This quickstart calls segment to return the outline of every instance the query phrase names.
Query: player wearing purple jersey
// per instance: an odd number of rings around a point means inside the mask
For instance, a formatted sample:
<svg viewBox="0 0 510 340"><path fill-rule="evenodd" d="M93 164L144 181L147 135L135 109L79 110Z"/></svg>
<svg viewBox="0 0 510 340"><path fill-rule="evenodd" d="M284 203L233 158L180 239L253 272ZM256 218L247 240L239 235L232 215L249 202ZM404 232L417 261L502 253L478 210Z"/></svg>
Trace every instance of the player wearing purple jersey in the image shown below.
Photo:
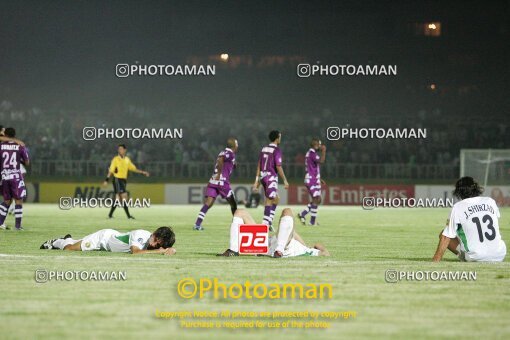
<svg viewBox="0 0 510 340"><path fill-rule="evenodd" d="M326 183L320 178L320 164L324 163L326 155L326 148L318 138L313 138L311 142L310 147L306 154L305 163L306 173L304 182L311 197L311 201L307 206L298 216L304 226L306 223L306 219L305 217L309 212L311 216L310 225L316 225L316 218L319 204L321 203L321 185ZM319 156L318 150L321 150L321 155Z"/></svg>
<svg viewBox="0 0 510 340"><path fill-rule="evenodd" d="M205 202L199 213L193 229L200 231L204 230L202 223L208 210L212 207L218 195L227 200L231 207L232 215L237 209L237 203L230 185L230 177L236 165L235 154L238 148L238 141L232 137L227 140L227 146L224 150L220 152L217 158L213 174L209 181L205 195Z"/></svg>
<svg viewBox="0 0 510 340"><path fill-rule="evenodd" d="M22 230L22 204L23 200L26 196L26 189L21 169L21 165L29 165L29 159L27 151L25 147L12 141L0 143L0 161L2 181L2 192L4 200L0 207L0 224L2 229L7 229L4 225L8 210L13 198L15 202L15 224L16 230ZM5 133L6 137L15 138L15 128L6 128Z"/></svg>
<svg viewBox="0 0 510 340"><path fill-rule="evenodd" d="M274 217L276 208L279 202L278 189L278 175L282 178L284 182L285 189L288 189L289 185L282 167L282 154L279 145L281 142L281 132L274 130L269 133L270 144L262 148L259 157L256 176L253 189L258 191L260 183L262 184L266 198L265 205L263 223L269 226L271 231L273 231L272 225L272 221Z"/></svg>
<svg viewBox="0 0 510 340"><path fill-rule="evenodd" d="M1 126L0 124L0 142L7 142L11 141L22 146L26 145L21 141L15 138L10 138L5 136L5 129L2 124ZM11 204L11 206L9 210L9 214L12 214L14 211L14 205L16 204ZM2 195L2 191L3 191L2 187L2 183L1 176L0 177L0 195ZM0 229L9 229L9 228L2 224L1 226L0 224ZM26 171L22 166L22 174L26 173Z"/></svg>

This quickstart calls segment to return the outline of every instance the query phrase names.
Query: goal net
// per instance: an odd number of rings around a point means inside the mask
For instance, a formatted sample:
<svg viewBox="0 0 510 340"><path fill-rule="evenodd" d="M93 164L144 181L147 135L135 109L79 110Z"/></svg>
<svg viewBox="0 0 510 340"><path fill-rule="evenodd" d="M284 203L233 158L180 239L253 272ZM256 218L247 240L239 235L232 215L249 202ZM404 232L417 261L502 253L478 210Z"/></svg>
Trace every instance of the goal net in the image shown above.
<svg viewBox="0 0 510 340"><path fill-rule="evenodd" d="M460 176L471 176L486 188L489 185L501 185L510 183L510 149L461 149L460 156Z"/></svg>

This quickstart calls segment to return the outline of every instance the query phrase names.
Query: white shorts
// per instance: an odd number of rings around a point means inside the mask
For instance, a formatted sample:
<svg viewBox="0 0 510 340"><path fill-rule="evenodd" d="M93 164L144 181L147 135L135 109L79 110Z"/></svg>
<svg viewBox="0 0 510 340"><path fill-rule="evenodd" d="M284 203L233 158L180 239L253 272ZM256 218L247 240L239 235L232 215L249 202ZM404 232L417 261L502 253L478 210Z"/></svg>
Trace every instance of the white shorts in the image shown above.
<svg viewBox="0 0 510 340"><path fill-rule="evenodd" d="M491 252L491 254L477 255L473 258L473 254L468 253L461 249L460 242L459 239L459 244L456 249L458 253L458 257L460 261L465 262L503 262L507 252L506 245L503 240L500 241L498 247Z"/></svg>
<svg viewBox="0 0 510 340"><path fill-rule="evenodd" d="M104 229L96 232L92 234L85 236L81 241L81 251L105 250L110 250L107 246L108 241L111 237L121 234L117 231L112 229Z"/></svg>
<svg viewBox="0 0 510 340"><path fill-rule="evenodd" d="M285 248L283 253L283 257L311 256L319 256L320 249L313 248L309 248L304 245L300 242L293 238ZM273 256L277 246L277 236L272 236L269 241L270 256Z"/></svg>

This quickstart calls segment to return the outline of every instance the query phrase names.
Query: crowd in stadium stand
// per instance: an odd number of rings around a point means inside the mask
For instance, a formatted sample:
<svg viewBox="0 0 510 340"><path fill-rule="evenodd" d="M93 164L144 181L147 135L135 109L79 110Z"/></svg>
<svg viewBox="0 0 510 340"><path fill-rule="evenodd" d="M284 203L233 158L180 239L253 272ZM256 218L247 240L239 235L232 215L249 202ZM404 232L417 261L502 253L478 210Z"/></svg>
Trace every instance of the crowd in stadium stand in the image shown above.
<svg viewBox="0 0 510 340"><path fill-rule="evenodd" d="M220 115L198 120L188 115L167 115L135 107L124 107L108 113L90 112L54 111L37 109L19 110L6 100L0 103L0 125L16 127L19 137L26 141L33 160L109 160L115 153L118 142L127 144L130 156L136 164L158 161L172 161L178 163L213 161L230 135L239 139L238 162L256 162L260 148L268 142L267 135L272 128L283 131L282 149L286 162L303 163L310 139L315 136L320 137L328 147L328 162L379 164L384 163L429 164L445 164L458 165L460 148L500 148L509 147L502 144L508 137L510 130L504 119L485 122L482 116L478 122L465 122L452 114L445 114L438 109L427 110L423 109L401 116L378 116L377 121L370 117L377 116L362 107L339 113L331 109L323 109L313 114L296 113L286 114L283 119L272 113L252 115ZM82 133L84 126L115 128L121 127L140 128L183 128L183 140L120 140L102 139L94 142L83 140ZM327 126L351 127L414 128L427 128L427 139L346 139L334 142L325 140ZM123 118L122 123L116 118L121 112Z"/></svg>

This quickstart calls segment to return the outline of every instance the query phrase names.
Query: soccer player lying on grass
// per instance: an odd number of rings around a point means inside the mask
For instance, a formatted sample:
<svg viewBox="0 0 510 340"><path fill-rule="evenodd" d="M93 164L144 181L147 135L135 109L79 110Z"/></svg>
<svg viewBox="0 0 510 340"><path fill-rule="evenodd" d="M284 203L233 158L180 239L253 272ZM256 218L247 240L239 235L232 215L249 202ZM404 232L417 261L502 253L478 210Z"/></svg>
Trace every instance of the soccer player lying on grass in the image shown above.
<svg viewBox="0 0 510 340"><path fill-rule="evenodd" d="M489 261L499 262L503 261L506 255L506 243L502 240L499 228L499 221L500 213L495 201L489 197L481 197L483 190L472 177L462 177L457 181L453 194L461 200L454 205L446 227L439 236L440 240L435 254L433 258L433 262L439 262L442 258L447 248L459 257L460 261L476 262Z"/></svg>
<svg viewBox="0 0 510 340"><path fill-rule="evenodd" d="M271 236L269 239L269 251L267 255L275 258L300 256L304 255L311 256L328 256L330 255L323 245L319 244L315 244L313 248L309 248L294 228L294 222L293 213L290 208L285 208L282 212L277 233L277 236ZM238 238L240 225L245 224L256 224L253 218L246 210L238 209L234 214L230 231L230 247L223 253L216 256L239 256L239 242Z"/></svg>
<svg viewBox="0 0 510 340"><path fill-rule="evenodd" d="M69 234L63 237L46 241L41 245L40 249L56 249L72 251L87 251L98 250L116 252L129 252L133 254L152 254L173 255L177 252L173 247L175 240L175 235L173 231L170 227L160 227L152 234L145 230L136 230L124 233L111 229L103 229L78 240L73 239Z"/></svg>

